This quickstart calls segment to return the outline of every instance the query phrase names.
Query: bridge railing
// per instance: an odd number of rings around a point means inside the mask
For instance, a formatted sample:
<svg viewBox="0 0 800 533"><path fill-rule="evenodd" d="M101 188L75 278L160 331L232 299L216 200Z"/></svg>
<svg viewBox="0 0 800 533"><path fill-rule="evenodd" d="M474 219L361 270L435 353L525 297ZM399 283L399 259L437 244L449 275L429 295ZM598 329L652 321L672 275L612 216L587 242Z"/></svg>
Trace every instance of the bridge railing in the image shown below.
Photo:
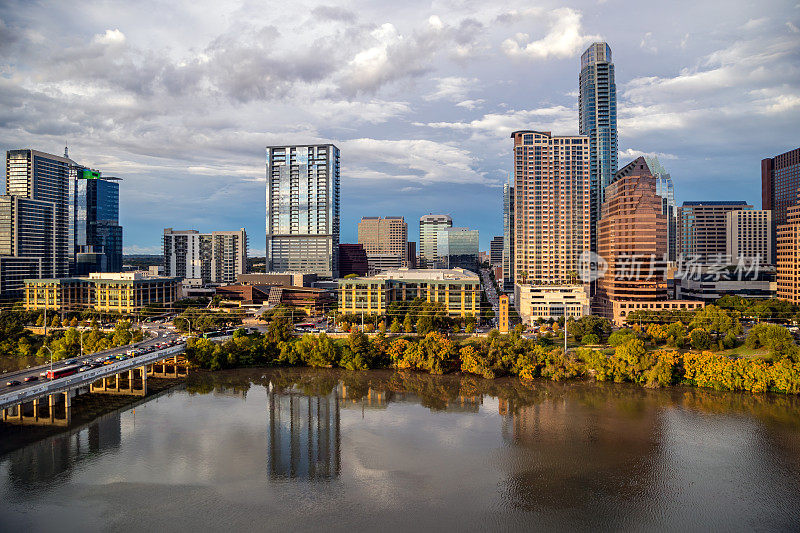
<svg viewBox="0 0 800 533"><path fill-rule="evenodd" d="M5 408L40 397L63 392L91 383L105 376L112 375L150 364L185 351L185 343L165 348L151 353L142 355L107 365L43 383L13 392L0 395L0 410Z"/></svg>

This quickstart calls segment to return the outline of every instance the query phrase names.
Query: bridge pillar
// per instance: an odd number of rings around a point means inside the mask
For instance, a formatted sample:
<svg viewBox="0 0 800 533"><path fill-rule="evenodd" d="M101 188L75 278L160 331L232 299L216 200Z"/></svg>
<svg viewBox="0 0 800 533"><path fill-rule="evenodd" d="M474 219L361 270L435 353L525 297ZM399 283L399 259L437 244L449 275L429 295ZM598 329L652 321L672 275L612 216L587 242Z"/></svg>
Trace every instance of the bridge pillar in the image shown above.
<svg viewBox="0 0 800 533"><path fill-rule="evenodd" d="M65 402L65 421L68 425L71 420L71 403L70 390L64 392Z"/></svg>
<svg viewBox="0 0 800 533"><path fill-rule="evenodd" d="M24 411L23 406L23 402L19 403L17 407L18 411L17 416L18 414L18 419L20 423L23 421L23 415Z"/></svg>
<svg viewBox="0 0 800 533"><path fill-rule="evenodd" d="M119 373L118 373L114 375L115 381L115 391L118 392L119 392L120 388L119 383Z"/></svg>
<svg viewBox="0 0 800 533"><path fill-rule="evenodd" d="M39 402L38 398L33 400L33 417L34 421L38 421Z"/></svg>
<svg viewBox="0 0 800 533"><path fill-rule="evenodd" d="M6 408L3 408L2 413L2 418L3 422L6 422L8 417L7 410Z"/></svg>
<svg viewBox="0 0 800 533"><path fill-rule="evenodd" d="M48 403L49 407L48 412L49 418L51 425L54 421L55 417L55 400L54 396L51 394L49 395L48 396Z"/></svg>
<svg viewBox="0 0 800 533"><path fill-rule="evenodd" d="M142 386L143 394L146 395L147 393L147 367L142 365L141 370L142 382Z"/></svg>

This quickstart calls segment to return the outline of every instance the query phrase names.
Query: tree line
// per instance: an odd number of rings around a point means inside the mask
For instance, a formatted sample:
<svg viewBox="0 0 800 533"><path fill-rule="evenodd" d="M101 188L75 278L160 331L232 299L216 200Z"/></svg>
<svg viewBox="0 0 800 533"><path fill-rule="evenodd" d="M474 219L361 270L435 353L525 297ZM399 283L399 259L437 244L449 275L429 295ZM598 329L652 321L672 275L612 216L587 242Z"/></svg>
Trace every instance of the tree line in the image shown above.
<svg viewBox="0 0 800 533"><path fill-rule="evenodd" d="M559 381L570 379L593 379L597 381L629 382L648 387L681 385L756 392L770 391L797 394L800 390L800 367L795 346L784 354L776 353L772 360L735 358L707 351L683 353L675 349L648 349L649 335L633 328L616 337L618 331L608 336L615 346L603 349L582 347L566 352L561 348L523 337L518 329L509 335L500 335L495 329L485 337L458 341L436 331L420 336L400 336L391 339L380 333L371 338L360 331L352 331L346 339L332 339L324 334L293 337L288 321L275 320L264 334L246 334L243 329L236 332L233 339L221 345L206 339L190 339L186 355L194 365L212 370L245 366L290 366L337 367L353 371L386 368L442 374L460 372L490 379L503 376L517 377L526 381L541 378Z"/></svg>

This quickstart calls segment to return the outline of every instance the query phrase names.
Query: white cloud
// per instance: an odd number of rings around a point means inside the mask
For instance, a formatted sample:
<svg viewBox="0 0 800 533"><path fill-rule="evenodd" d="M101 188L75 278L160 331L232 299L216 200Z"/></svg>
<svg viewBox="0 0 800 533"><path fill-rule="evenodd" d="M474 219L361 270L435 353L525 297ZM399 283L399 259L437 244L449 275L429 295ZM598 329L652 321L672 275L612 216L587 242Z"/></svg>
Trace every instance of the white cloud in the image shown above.
<svg viewBox="0 0 800 533"><path fill-rule="evenodd" d="M93 42L100 44L107 45L120 45L125 43L126 38L124 34L118 29L111 30L106 30L104 34L98 34L93 37Z"/></svg>
<svg viewBox="0 0 800 533"><path fill-rule="evenodd" d="M648 152L629 148L625 150L620 150L618 153L618 158L622 165L626 161L636 159L637 157L644 156L658 157L661 160L671 160L678 159L677 155L659 152Z"/></svg>
<svg viewBox="0 0 800 533"><path fill-rule="evenodd" d="M452 76L450 77L436 78L437 88L429 97L433 99L445 99L457 102L466 99L469 92L479 81L477 78L469 78Z"/></svg>
<svg viewBox="0 0 800 533"><path fill-rule="evenodd" d="M528 110L510 110L504 113L488 113L477 119L467 122L439 122L417 123L417 125L438 129L449 129L467 131L480 135L486 135L493 138L506 140L513 131L521 129L548 130L557 135L576 133L577 123L577 115L574 110L561 106L552 106Z"/></svg>
<svg viewBox="0 0 800 533"><path fill-rule="evenodd" d="M570 8L559 8L544 14L548 21L548 33L541 39L532 41L530 35L523 33L516 34L514 38L506 39L502 44L502 49L507 56L514 58L539 59L546 59L551 57L560 58L570 57L579 54L584 46L593 41L601 40L600 35L587 35L583 33L581 12ZM530 13L538 13L537 10Z"/></svg>
<svg viewBox="0 0 800 533"><path fill-rule="evenodd" d="M457 103L456 106L465 108L471 110L475 109L482 106L486 101L482 99L475 99L473 100L465 100Z"/></svg>
<svg viewBox="0 0 800 533"><path fill-rule="evenodd" d="M361 172L359 177L366 178L401 179L412 180L422 183L490 183L488 179L476 169L479 160L467 150L450 144L439 143L428 140L383 140L368 138L361 138L343 141L340 147L352 160L367 164L374 168L385 169L367 173ZM343 170L343 175L349 175L349 171Z"/></svg>

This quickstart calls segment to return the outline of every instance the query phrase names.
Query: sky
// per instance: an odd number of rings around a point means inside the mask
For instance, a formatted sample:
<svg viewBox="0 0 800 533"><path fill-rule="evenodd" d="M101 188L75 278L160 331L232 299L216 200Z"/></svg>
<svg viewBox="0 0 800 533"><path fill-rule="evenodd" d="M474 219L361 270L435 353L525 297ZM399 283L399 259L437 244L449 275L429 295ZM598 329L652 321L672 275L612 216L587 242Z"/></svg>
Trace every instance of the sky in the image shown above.
<svg viewBox="0 0 800 533"><path fill-rule="evenodd" d="M0 5L0 149L29 148L60 154L67 143L73 160L121 178L120 211L125 253L160 253L163 228L210 230L247 229L251 255L265 254L265 145L333 143L341 150L341 242L357 242L357 221L363 216L404 216L409 224L409 240L418 239L418 217L428 213L450 213L455 225L480 229L481 249L502 232L502 186L511 171L512 130L533 129L561 135L578 134L577 95L580 53L592 42L604 40L612 47L618 96L619 166L642 154L657 154L674 180L676 200L746 200L760 208L760 160L800 146L800 4L797 0L648 2L608 0L569 3L484 1L226 1L3 1Z"/></svg>

